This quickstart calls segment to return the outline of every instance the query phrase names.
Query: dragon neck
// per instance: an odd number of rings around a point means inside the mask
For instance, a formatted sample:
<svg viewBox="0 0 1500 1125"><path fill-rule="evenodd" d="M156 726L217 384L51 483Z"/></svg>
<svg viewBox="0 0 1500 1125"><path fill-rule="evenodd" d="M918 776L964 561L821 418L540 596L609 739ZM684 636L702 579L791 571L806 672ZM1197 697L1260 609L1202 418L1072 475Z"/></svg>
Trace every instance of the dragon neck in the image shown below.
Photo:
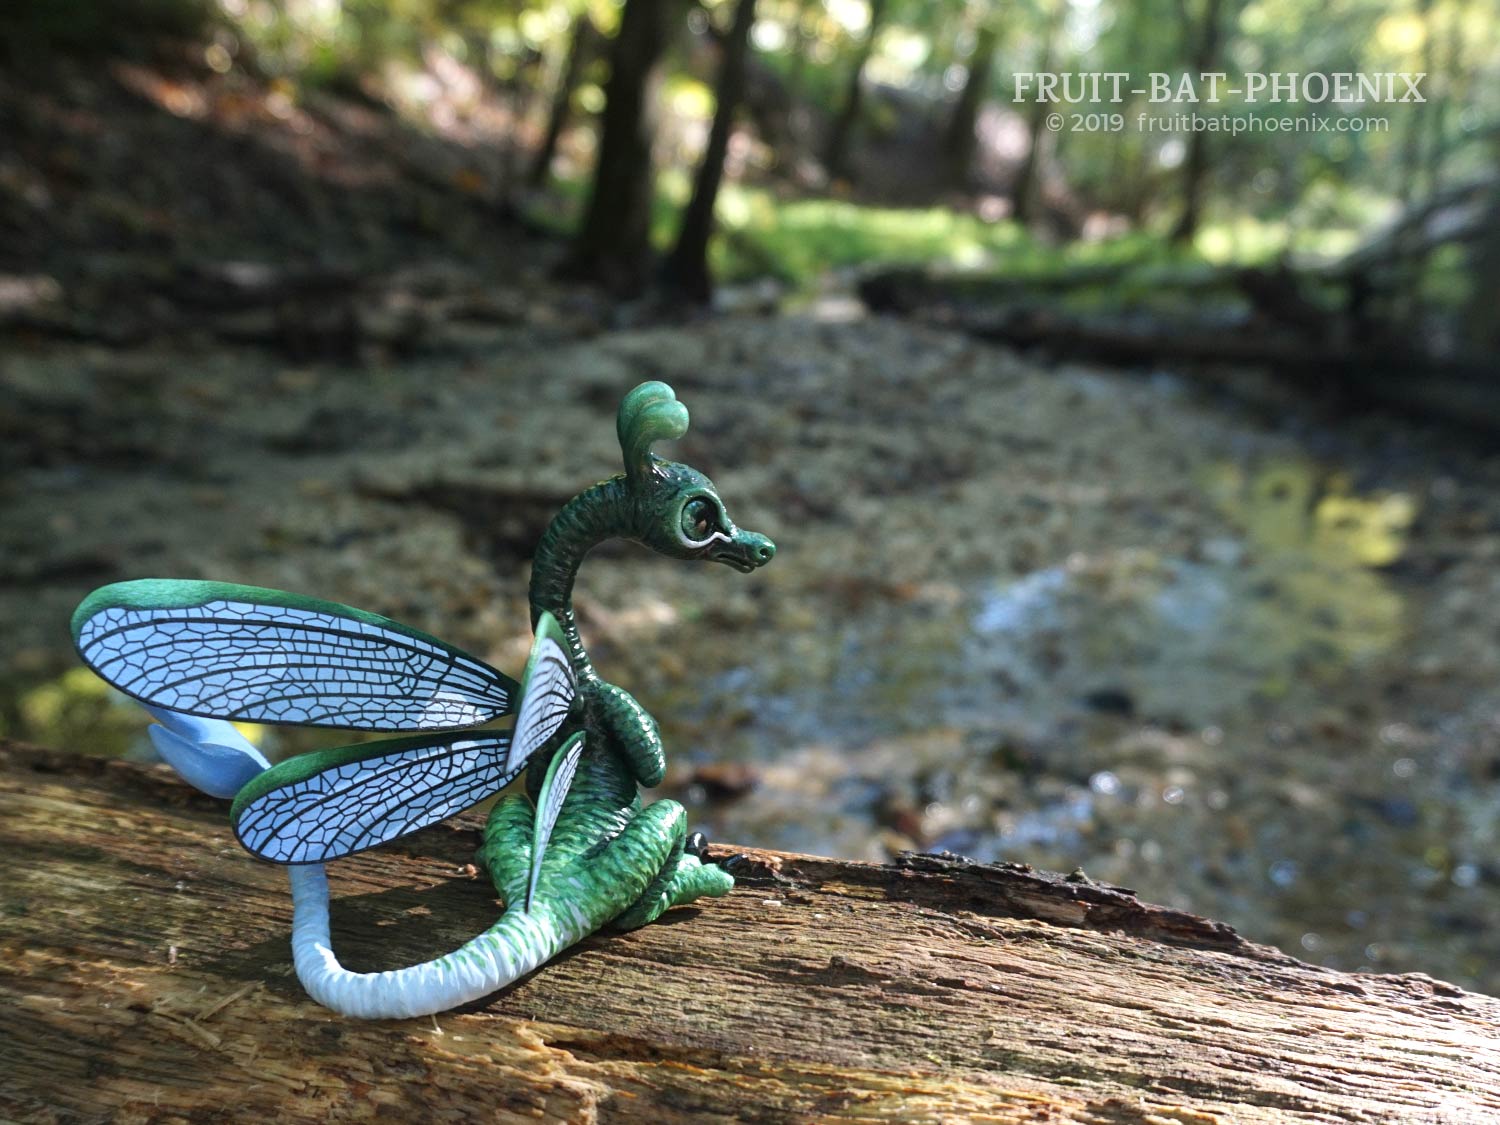
<svg viewBox="0 0 1500 1125"><path fill-rule="evenodd" d="M579 635L572 602L574 582L583 559L593 547L608 539L634 537L633 509L623 475L602 482L577 495L558 512L539 541L533 563L529 594L533 626L544 610L555 616L567 639L571 660L581 682L598 679Z"/></svg>

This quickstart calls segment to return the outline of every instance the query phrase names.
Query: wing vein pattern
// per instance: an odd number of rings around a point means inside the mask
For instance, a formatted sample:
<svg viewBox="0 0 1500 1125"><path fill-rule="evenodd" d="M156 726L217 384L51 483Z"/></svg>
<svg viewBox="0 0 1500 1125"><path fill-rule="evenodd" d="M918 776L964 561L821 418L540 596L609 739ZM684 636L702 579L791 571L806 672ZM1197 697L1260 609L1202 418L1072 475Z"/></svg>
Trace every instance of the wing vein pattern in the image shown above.
<svg viewBox="0 0 1500 1125"><path fill-rule="evenodd" d="M99 609L80 626L77 639L80 654L104 679L144 702L183 713L242 721L396 731L457 729L487 722L511 709L513 682L483 662L427 638L337 613L338 606L304 607L219 599L200 604L153 608L118 605Z"/></svg>
<svg viewBox="0 0 1500 1125"><path fill-rule="evenodd" d="M511 748L511 765L520 767L555 734L567 717L576 694L576 675L568 655L547 630L539 632L527 670Z"/></svg>
<svg viewBox="0 0 1500 1125"><path fill-rule="evenodd" d="M479 731L418 742L399 740L322 752L304 757L340 756L348 759L310 774L300 759L293 758L268 772L258 787L265 790L235 804L234 827L243 845L253 853L274 862L293 864L324 862L385 843L450 817L502 789L520 770L507 770L509 732Z"/></svg>

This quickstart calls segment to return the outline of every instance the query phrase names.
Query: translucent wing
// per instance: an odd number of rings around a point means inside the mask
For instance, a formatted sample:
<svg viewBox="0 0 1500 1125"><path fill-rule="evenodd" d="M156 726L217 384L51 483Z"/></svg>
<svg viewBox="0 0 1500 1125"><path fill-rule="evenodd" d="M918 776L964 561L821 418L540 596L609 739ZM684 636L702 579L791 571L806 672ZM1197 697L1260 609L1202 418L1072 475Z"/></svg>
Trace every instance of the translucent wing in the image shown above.
<svg viewBox="0 0 1500 1125"><path fill-rule="evenodd" d="M451 730L487 722L512 710L517 686L513 680L481 661L426 634L383 617L338 604L265 588L199 581L141 580L113 584L92 592L73 615L73 635L81 658L104 679L144 703L191 715L246 721L381 731Z"/></svg>
<svg viewBox="0 0 1500 1125"><path fill-rule="evenodd" d="M580 761L584 740L584 732L579 732L568 739L553 759L536 800L536 809L533 837L531 868L526 897L526 911L530 911L547 846Z"/></svg>
<svg viewBox="0 0 1500 1125"><path fill-rule="evenodd" d="M544 610L538 621L533 647L524 673L521 700L511 746L510 766L519 768L556 733L568 714L576 693L576 676L566 648L566 638L554 617Z"/></svg>
<svg viewBox="0 0 1500 1125"><path fill-rule="evenodd" d="M276 863L293 864L323 862L383 844L452 816L500 790L520 771L506 769L510 732L478 731L443 736L387 740L304 754L286 761L254 778L237 795L230 813L236 834L248 851Z"/></svg>

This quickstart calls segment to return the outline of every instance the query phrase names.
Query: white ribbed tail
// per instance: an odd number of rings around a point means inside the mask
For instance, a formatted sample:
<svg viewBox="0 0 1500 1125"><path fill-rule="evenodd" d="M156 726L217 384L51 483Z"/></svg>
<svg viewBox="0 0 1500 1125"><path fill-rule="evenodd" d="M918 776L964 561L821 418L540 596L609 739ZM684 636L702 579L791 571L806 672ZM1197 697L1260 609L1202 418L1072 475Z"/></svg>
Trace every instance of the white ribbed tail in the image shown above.
<svg viewBox="0 0 1500 1125"><path fill-rule="evenodd" d="M508 910L494 926L448 955L400 969L358 974L343 968L332 948L329 924L329 890L323 866L307 865L289 869L294 906L292 944L296 972L307 993L319 1003L345 1016L370 1019L408 1018L441 1012L482 998L521 978L588 934L589 926L579 911L562 924L552 911L537 913Z"/></svg>
<svg viewBox="0 0 1500 1125"><path fill-rule="evenodd" d="M407 1018L440 1012L481 998L519 979L586 935L587 928L581 915L571 920L575 925L557 926L554 916L510 910L491 928L448 955L400 969L360 974L344 969L332 948L329 924L329 891L323 866L309 865L289 869L294 905L292 944L297 976L310 996L321 1004L345 1016L370 1019Z"/></svg>

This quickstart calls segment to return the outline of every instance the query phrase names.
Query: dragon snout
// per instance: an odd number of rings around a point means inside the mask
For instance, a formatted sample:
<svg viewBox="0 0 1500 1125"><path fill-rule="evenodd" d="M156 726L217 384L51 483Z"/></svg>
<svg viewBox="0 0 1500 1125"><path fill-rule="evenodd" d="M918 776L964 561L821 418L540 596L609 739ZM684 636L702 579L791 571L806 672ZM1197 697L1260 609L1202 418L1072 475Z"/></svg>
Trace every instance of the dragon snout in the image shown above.
<svg viewBox="0 0 1500 1125"><path fill-rule="evenodd" d="M774 556L777 551L774 542L768 537L755 533L743 533L749 554L756 566L766 565Z"/></svg>
<svg viewBox="0 0 1500 1125"><path fill-rule="evenodd" d="M726 563L743 572L748 572L766 564L774 557L776 550L774 542L766 536L753 532L736 530L731 540L720 545L710 556L713 560Z"/></svg>

